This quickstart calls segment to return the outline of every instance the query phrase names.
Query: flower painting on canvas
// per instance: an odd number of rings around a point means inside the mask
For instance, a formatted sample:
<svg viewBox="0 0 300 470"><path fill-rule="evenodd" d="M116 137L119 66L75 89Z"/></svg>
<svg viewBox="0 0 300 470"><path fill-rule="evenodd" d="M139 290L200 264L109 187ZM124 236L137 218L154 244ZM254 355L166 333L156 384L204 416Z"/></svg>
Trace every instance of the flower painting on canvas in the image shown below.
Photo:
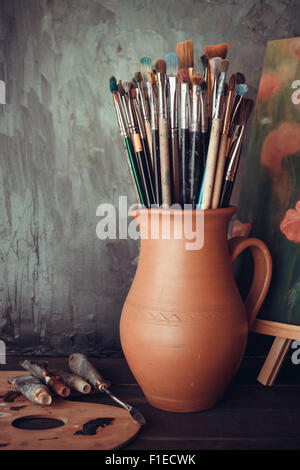
<svg viewBox="0 0 300 470"><path fill-rule="evenodd" d="M260 238L265 241L271 252L274 268L270 291L258 318L300 326L300 38L292 38L268 42L262 75L258 92L256 107L247 154L243 185L240 197L238 215L239 224L249 224L252 228L250 236Z"/></svg>

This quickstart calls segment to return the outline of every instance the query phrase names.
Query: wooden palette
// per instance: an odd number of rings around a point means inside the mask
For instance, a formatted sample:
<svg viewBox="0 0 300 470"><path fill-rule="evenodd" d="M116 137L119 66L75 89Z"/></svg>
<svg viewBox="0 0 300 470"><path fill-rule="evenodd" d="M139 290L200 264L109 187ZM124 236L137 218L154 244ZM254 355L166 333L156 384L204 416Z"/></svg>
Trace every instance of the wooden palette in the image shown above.
<svg viewBox="0 0 300 470"><path fill-rule="evenodd" d="M20 394L11 402L4 401L4 396L10 391L14 390L12 386L7 383L7 378L23 374L18 371L2 372L0 374L0 450L107 450L118 449L134 438L142 426L135 422L126 410L118 407L105 405L97 403L71 402L58 398L54 398L51 406L42 406L33 404ZM37 418L47 419L48 423L60 426L50 429L22 429L16 426L25 426L28 422L35 423ZM60 421L51 421L51 419Z"/></svg>

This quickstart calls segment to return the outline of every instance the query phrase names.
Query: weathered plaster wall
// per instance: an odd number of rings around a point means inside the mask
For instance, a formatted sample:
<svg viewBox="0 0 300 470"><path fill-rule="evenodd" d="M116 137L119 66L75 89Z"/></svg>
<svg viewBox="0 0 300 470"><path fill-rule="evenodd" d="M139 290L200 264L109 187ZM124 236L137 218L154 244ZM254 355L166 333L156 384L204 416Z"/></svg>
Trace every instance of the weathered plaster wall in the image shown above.
<svg viewBox="0 0 300 470"><path fill-rule="evenodd" d="M120 351L118 325L122 305L136 268L137 242L124 240L99 241L96 236L96 207L102 202L118 203L118 194L128 195L130 204L134 199L119 138L108 86L109 75L127 79L137 69L138 58L144 55L160 57L173 50L177 41L194 39L198 59L204 45L227 41L230 45L232 69L245 72L253 97L257 88L267 40L300 35L300 0L198 0L143 1L139 0L0 0L0 78L7 83L7 105L0 105L0 337L5 340L11 352L64 354L76 349L94 354L116 354Z"/></svg>

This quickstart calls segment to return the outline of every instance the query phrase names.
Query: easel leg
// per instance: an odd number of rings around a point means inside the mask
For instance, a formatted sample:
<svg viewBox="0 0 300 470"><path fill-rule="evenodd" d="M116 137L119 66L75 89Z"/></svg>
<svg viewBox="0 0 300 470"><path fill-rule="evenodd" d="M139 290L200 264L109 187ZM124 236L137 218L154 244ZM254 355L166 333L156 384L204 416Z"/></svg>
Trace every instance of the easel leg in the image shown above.
<svg viewBox="0 0 300 470"><path fill-rule="evenodd" d="M270 350L262 368L257 378L258 381L264 385L271 386L273 385L290 346L292 341L291 339L284 338L277 336L275 339Z"/></svg>

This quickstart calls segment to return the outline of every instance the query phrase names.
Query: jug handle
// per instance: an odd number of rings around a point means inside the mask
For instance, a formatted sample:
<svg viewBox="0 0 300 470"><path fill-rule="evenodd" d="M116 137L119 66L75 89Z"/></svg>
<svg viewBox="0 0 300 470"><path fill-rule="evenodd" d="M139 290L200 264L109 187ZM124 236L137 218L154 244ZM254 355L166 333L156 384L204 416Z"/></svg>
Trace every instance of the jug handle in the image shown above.
<svg viewBox="0 0 300 470"><path fill-rule="evenodd" d="M245 306L248 316L249 328L250 330L262 305L267 294L270 284L272 273L272 259L269 250L264 242L256 238L235 237L229 240L229 249L232 259L232 263L239 255L239 254L247 248L250 248L254 261L254 275L249 293L245 302Z"/></svg>

